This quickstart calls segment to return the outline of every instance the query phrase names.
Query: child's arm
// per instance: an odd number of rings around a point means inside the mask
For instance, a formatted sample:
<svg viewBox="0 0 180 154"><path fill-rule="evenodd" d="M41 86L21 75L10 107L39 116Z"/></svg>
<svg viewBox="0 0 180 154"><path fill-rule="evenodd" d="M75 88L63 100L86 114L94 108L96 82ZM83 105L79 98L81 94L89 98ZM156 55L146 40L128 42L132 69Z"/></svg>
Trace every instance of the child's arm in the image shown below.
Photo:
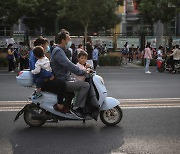
<svg viewBox="0 0 180 154"><path fill-rule="evenodd" d="M37 61L35 64L35 68L36 69L32 70L31 71L32 74L36 74L40 73L41 69L41 67L39 63Z"/></svg>
<svg viewBox="0 0 180 154"><path fill-rule="evenodd" d="M87 68L91 68L91 64L90 66L87 62L85 66Z"/></svg>

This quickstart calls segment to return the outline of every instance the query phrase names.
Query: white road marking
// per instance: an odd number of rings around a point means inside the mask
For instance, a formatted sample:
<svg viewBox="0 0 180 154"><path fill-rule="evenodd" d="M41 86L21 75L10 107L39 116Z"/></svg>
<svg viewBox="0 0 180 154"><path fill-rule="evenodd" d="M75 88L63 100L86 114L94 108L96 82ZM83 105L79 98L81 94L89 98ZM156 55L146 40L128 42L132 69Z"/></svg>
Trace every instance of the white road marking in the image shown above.
<svg viewBox="0 0 180 154"><path fill-rule="evenodd" d="M150 98L146 99L118 99L120 102L121 103L120 106L122 109L140 109L157 108L180 108L180 98ZM0 112L5 111L18 111L22 109L26 104L30 103L32 102L22 101L0 101Z"/></svg>

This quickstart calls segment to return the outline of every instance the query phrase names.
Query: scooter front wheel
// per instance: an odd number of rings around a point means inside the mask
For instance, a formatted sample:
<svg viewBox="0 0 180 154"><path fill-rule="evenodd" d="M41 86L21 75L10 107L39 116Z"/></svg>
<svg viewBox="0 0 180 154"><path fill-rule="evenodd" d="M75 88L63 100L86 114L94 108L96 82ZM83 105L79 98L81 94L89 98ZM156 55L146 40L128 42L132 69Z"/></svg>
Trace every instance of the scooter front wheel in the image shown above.
<svg viewBox="0 0 180 154"><path fill-rule="evenodd" d="M35 115L40 115L38 114L42 115L45 114L45 111L41 109L37 106L31 106L33 107L29 107L26 111L25 109L24 115L24 119L27 124L32 127L39 127L43 125L46 121L44 120L35 120L32 118L34 114Z"/></svg>
<svg viewBox="0 0 180 154"><path fill-rule="evenodd" d="M102 111L100 113L100 118L103 123L108 126L113 126L119 123L121 120L123 116L123 113L120 107L118 106L117 106L113 108L108 110Z"/></svg>

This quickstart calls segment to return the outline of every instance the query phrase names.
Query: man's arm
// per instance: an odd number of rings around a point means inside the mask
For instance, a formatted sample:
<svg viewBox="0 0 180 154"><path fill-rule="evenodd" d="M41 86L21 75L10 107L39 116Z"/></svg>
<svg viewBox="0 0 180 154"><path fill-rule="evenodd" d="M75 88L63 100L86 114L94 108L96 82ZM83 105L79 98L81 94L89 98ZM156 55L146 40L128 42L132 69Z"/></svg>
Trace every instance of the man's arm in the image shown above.
<svg viewBox="0 0 180 154"><path fill-rule="evenodd" d="M65 51L63 51L59 49L57 49L61 51L57 51L54 55L54 58L59 64L60 65L64 67L71 72L77 75L78 75L82 76L86 74L86 72L80 69L68 59L64 52Z"/></svg>
<svg viewBox="0 0 180 154"><path fill-rule="evenodd" d="M175 49L172 54L168 55L170 56L174 56L172 55L176 54L177 50Z"/></svg>

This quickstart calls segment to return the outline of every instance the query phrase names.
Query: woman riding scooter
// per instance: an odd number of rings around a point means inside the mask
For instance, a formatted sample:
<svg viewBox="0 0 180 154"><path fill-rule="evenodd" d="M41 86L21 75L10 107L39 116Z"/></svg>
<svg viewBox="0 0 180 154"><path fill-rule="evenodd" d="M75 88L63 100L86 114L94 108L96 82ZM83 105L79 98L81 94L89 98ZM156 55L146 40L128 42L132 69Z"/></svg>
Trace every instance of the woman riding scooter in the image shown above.
<svg viewBox="0 0 180 154"><path fill-rule="evenodd" d="M179 61L180 59L180 52L179 45L176 45L176 46L172 54L168 55L169 57L173 56L173 59L170 64L171 64L172 69L172 73L176 73L175 68L175 63Z"/></svg>

